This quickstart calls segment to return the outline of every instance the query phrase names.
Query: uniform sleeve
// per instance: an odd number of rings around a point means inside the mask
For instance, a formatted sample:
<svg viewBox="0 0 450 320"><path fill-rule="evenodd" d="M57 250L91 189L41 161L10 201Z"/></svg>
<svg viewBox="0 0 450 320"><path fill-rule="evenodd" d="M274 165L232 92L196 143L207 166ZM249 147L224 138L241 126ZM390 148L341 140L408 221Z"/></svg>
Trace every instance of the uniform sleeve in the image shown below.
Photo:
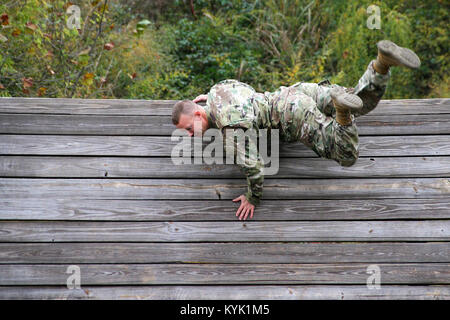
<svg viewBox="0 0 450 320"><path fill-rule="evenodd" d="M236 164L240 167L241 172L245 174L247 181L248 189L245 195L248 201L254 205L258 205L262 197L264 177L263 170L264 169L260 159L256 143L245 143L245 140L235 139L235 130L243 128L235 127L227 127L222 128L224 147L225 154L233 154L234 162ZM244 146L240 145L244 142Z"/></svg>
<svg viewBox="0 0 450 320"><path fill-rule="evenodd" d="M211 113L214 114L216 125L220 128L227 126L236 127L240 127L248 129L252 127L255 117L252 97L256 91L248 85L235 80L224 80L213 86L208 93L207 102L211 109Z"/></svg>
<svg viewBox="0 0 450 320"><path fill-rule="evenodd" d="M219 123L222 127L228 126L233 127L240 127L244 129L248 129L252 128L253 116L253 112L251 108L248 104L246 105L243 103L239 105L230 105L225 107L221 109L218 115Z"/></svg>

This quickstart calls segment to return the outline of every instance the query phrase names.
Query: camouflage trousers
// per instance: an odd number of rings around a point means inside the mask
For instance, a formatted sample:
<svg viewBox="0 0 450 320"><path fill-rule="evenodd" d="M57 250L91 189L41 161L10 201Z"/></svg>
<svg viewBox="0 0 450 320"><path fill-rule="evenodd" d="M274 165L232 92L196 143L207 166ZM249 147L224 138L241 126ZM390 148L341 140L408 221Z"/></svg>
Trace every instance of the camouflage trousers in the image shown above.
<svg viewBox="0 0 450 320"><path fill-rule="evenodd" d="M359 140L355 118L368 113L375 108L386 90L387 83L390 77L390 72L385 75L374 72L372 60L355 88L349 88L341 87L347 92L356 94L363 100L363 107L356 113L351 113L351 125L341 126L335 119L335 113L330 94L330 90L339 85L331 84L327 81L319 83L304 83L300 82L288 87L289 91L286 97L286 102L299 106L292 115L292 119L286 132L289 141L300 141L313 150L318 156L334 160L343 166L352 166L359 157Z"/></svg>

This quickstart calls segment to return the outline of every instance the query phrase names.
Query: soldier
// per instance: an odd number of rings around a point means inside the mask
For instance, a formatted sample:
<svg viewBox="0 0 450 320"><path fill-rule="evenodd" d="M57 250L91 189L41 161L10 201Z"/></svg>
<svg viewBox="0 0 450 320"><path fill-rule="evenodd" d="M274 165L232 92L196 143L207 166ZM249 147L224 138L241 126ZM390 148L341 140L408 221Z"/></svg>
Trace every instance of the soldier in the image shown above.
<svg viewBox="0 0 450 320"><path fill-rule="evenodd" d="M223 80L213 86L207 95L201 95L192 100L178 101L173 107L172 122L178 128L187 130L190 135L202 136L208 128L221 128L224 139L225 152L234 154L237 163L247 179L248 188L247 193L232 200L242 202L236 213L240 220L246 220L248 215L252 218L255 206L259 204L262 196L264 176L264 168L258 155L255 144L245 143L245 148L239 148L239 142L235 142L233 130L240 128L257 130L263 128L275 128L280 130L280 140L286 142L300 141L313 150L318 156L334 160L343 166L352 166L359 157L359 138L354 118L366 114L375 108L383 95L390 77L390 67L397 66L416 68L420 67L420 60L414 52L387 40L378 42L378 57L371 61L355 88L346 88L323 81L317 84L298 82L288 87L282 86L273 92L258 93L249 85L233 79ZM202 107L197 102L206 101L206 106Z"/></svg>

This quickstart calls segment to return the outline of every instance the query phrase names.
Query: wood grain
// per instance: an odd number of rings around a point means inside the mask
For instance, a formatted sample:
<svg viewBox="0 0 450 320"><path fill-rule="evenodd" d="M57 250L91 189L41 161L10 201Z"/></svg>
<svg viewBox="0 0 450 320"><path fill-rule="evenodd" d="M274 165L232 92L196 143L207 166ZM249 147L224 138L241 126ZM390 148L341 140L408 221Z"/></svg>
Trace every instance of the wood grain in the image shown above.
<svg viewBox="0 0 450 320"><path fill-rule="evenodd" d="M229 241L362 241L450 241L450 220L420 220L418 221L269 221L201 222L142 222L138 223L128 222L66 222L54 221L50 222L12 221L5 221L0 224L0 242L206 242Z"/></svg>
<svg viewBox="0 0 450 320"><path fill-rule="evenodd" d="M49 220L82 221L215 221L236 221L235 212L239 206L230 200L130 200L108 199L73 199L69 197L65 199L12 199L0 199L0 220ZM292 200L263 200L256 210L252 220L267 221L312 221L335 220L371 220L446 219L450 218L450 197L433 199L358 199L344 200L340 199Z"/></svg>
<svg viewBox="0 0 450 320"><path fill-rule="evenodd" d="M7 177L38 177L101 178L105 177L116 178L238 178L242 179L243 175L238 166L233 164L227 165L222 157L220 160L223 164L216 163L219 159L205 158L213 164L206 164L205 159L201 159L202 164L196 164L191 160L192 164L175 165L171 158L164 157L158 158L124 157L92 157L10 156L0 156L0 176ZM404 157L400 159L395 157L384 157L360 158L350 167L342 167L334 160L319 158L279 158L279 167L276 175L265 176L268 178L365 178L388 177L437 177L450 176L450 156L445 157ZM273 167L270 163L267 167Z"/></svg>
<svg viewBox="0 0 450 320"><path fill-rule="evenodd" d="M368 264L261 264L257 265L241 264L121 264L98 264L80 265L80 276L82 285L184 285L195 284L199 285L230 284L321 284L366 284L368 278L371 273L367 273ZM450 284L450 263L435 264L424 263L391 264L376 264L380 271L379 275L383 285L390 284ZM0 286L23 285L65 285L68 277L67 269L70 265L39 264L41 265L0 265Z"/></svg>
<svg viewBox="0 0 450 320"><path fill-rule="evenodd" d="M105 114L114 115L163 115L167 116L171 115L173 105L179 100L149 100L127 99L78 99L56 98L24 98L17 97L13 98L0 98L0 113L17 113L72 114L101 115ZM438 99L409 99L381 100L378 106L368 114L366 116L381 114L393 115L398 114L434 114L439 113L446 114L450 113L450 99Z"/></svg>
<svg viewBox="0 0 450 320"><path fill-rule="evenodd" d="M0 133L17 134L61 134L70 135L74 134L83 135L142 135L171 136L176 128L172 123L170 116L157 116L119 115L115 116L107 115L66 115L44 114L0 114ZM356 123L359 135L375 135L438 134L450 134L450 113L446 114L414 115L380 115L364 116L356 118Z"/></svg>
<svg viewBox="0 0 450 320"><path fill-rule="evenodd" d="M170 157L173 149L179 142L177 140L171 141L170 137L146 136L95 136L53 135L13 135L5 134L0 136L0 154L7 155L63 155L86 156L139 156L143 157L158 156ZM399 156L403 157L414 156L450 156L450 135L431 135L427 136L413 135L411 136L366 136L360 137L360 157L387 156ZM313 151L300 142L284 143L279 144L280 157L318 157ZM203 148L209 143L205 141Z"/></svg>
<svg viewBox="0 0 450 320"><path fill-rule="evenodd" d="M181 300L294 300L450 300L450 286L446 285L413 286L401 285L382 285L380 289L370 289L365 285L245 285L187 286L106 286L102 287L84 286L79 289L70 290L65 287L42 287L36 286L0 287L0 299L14 300L19 299L57 299L124 300L164 300L168 299Z"/></svg>
<svg viewBox="0 0 450 320"><path fill-rule="evenodd" d="M180 200L184 199L211 200L233 199L245 193L247 189L245 178L237 179L118 179L108 178L102 179L12 178L0 178L0 193L6 199L54 199L58 198L85 199L131 199L154 200ZM448 198L450 194L450 178L386 178L360 179L356 178L346 179L265 179L263 200L302 199L375 199L398 198Z"/></svg>
<svg viewBox="0 0 450 320"><path fill-rule="evenodd" d="M450 263L450 253L448 242L353 242L349 243L339 242L221 242L196 242L183 243L167 242L135 243L125 242L103 243L99 242L95 243L41 243L34 243L0 243L0 264L103 264L114 263L118 264L137 263L210 263L233 264L237 263L253 265L271 263L313 263L317 264L328 263L367 263L371 264L386 263Z"/></svg>
<svg viewBox="0 0 450 320"><path fill-rule="evenodd" d="M173 165L170 156L179 140L170 141L174 127L170 118L175 100L149 100L13 98L0 98L0 299L297 299L450 299L450 99L383 100L372 112L356 119L360 140L360 157L353 167L342 167L332 160L319 158L313 151L301 143L280 143L280 169L277 174L265 176L263 198L252 219L240 222L234 214L241 203L230 201L247 191L246 180L236 165L208 164ZM81 270L81 289L69 290L66 286L68 265L79 265ZM366 286L368 265L377 265L381 272L381 290L371 290Z"/></svg>

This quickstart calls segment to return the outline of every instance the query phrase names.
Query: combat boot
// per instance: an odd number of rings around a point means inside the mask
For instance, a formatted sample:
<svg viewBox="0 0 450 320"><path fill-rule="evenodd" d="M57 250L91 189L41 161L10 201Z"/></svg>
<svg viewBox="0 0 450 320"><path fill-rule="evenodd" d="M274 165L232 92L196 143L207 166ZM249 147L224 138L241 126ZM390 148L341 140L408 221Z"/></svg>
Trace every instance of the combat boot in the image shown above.
<svg viewBox="0 0 450 320"><path fill-rule="evenodd" d="M336 120L340 125L345 126L350 125L352 121L351 118L351 113L360 109L363 107L363 103L361 99L356 95L345 92L343 88L339 87L335 87L330 91L330 95L332 99L334 107L336 111Z"/></svg>
<svg viewBox="0 0 450 320"><path fill-rule="evenodd" d="M382 40L377 43L378 51L378 55L373 65L375 71L381 74L387 74L390 67L393 66L404 66L410 68L415 69L419 67L421 63L419 58L412 50L398 46L394 42L387 40Z"/></svg>

